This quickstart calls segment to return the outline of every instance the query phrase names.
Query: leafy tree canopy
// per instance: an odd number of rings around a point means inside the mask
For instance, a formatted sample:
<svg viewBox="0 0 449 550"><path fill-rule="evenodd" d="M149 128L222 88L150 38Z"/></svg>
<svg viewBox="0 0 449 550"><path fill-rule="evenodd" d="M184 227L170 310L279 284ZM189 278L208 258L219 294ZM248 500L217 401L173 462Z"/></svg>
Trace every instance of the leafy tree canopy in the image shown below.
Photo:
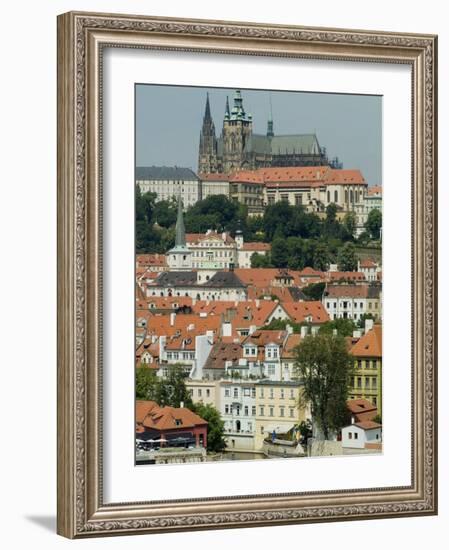
<svg viewBox="0 0 449 550"><path fill-rule="evenodd" d="M304 338L296 351L295 371L297 375L303 382L304 399L310 403L313 419L324 439L329 439L332 433L338 432L348 421L348 413L346 403L348 395L349 378L352 370L351 365L351 359L346 347L345 339L341 336L319 332L316 336L309 335Z"/></svg>

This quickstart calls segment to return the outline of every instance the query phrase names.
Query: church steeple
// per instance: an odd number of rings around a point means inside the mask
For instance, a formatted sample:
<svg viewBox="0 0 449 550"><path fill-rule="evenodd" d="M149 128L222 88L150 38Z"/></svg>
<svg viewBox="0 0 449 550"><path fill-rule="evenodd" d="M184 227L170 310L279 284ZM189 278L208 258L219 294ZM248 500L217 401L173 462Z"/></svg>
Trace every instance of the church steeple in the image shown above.
<svg viewBox="0 0 449 550"><path fill-rule="evenodd" d="M204 118L203 120L206 121L211 121L210 105L209 100L209 93L207 93L206 104Z"/></svg>
<svg viewBox="0 0 449 550"><path fill-rule="evenodd" d="M192 266L192 250L189 249L186 244L186 239L184 222L183 217L183 209L181 195L178 198L178 206L175 241L175 246L167 252L167 263L170 269L174 271L182 271L191 270Z"/></svg>
<svg viewBox="0 0 449 550"><path fill-rule="evenodd" d="M226 101L225 112L224 119L225 121L229 121L230 117L229 98L228 95L226 98Z"/></svg>
<svg viewBox="0 0 449 550"><path fill-rule="evenodd" d="M270 105L270 109L269 116L267 123L267 137L271 137L270 138L274 137L274 126L273 122L272 105L271 95L270 93L269 101Z"/></svg>
<svg viewBox="0 0 449 550"><path fill-rule="evenodd" d="M203 122L200 137L198 164L198 173L211 173L217 171L217 142L214 123L212 119L209 99L209 95L207 92L205 109L203 118Z"/></svg>
<svg viewBox="0 0 449 550"><path fill-rule="evenodd" d="M178 202L178 207L176 227L175 247L186 247L185 228L183 217L183 209L182 200L179 195Z"/></svg>

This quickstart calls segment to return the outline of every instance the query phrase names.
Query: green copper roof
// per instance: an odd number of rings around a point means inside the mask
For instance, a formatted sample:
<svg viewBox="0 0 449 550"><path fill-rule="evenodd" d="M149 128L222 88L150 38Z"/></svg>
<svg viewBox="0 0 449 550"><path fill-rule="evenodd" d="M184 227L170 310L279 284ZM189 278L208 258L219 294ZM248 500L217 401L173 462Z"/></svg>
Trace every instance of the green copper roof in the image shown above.
<svg viewBox="0 0 449 550"><path fill-rule="evenodd" d="M175 247L186 247L185 229L183 217L183 213L182 200L180 196L178 198L178 209L176 227Z"/></svg>

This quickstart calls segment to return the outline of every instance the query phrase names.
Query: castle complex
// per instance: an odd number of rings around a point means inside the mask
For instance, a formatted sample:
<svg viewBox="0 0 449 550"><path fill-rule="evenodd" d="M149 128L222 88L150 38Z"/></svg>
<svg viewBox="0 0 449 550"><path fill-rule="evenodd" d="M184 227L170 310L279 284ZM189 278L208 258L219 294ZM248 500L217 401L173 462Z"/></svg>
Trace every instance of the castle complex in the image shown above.
<svg viewBox="0 0 449 550"><path fill-rule="evenodd" d="M251 114L245 112L242 96L240 90L236 90L231 111L227 97L221 135L217 139L215 127L210 110L209 96L207 95L204 117L200 137L198 165L198 174L226 173L270 167L283 166L321 166L330 165L336 168L342 168L337 159L330 162L327 157L325 148L321 147L315 134L305 134L275 135L273 119L271 112L267 124L267 131L265 135L253 133L253 122Z"/></svg>

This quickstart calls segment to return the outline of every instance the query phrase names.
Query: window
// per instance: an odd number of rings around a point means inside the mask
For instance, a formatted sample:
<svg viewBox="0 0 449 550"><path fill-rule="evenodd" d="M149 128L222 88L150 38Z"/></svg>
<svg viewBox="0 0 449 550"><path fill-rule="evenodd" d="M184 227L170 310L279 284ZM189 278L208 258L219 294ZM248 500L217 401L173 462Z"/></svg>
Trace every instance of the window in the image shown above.
<svg viewBox="0 0 449 550"><path fill-rule="evenodd" d="M264 406L260 406L260 416L264 416Z"/></svg>
<svg viewBox="0 0 449 550"><path fill-rule="evenodd" d="M225 405L225 414L229 414L229 405Z"/></svg>
<svg viewBox="0 0 449 550"><path fill-rule="evenodd" d="M290 418L293 418L294 416L294 409L295 408L291 407L289 409L289 414Z"/></svg>
<svg viewBox="0 0 449 550"><path fill-rule="evenodd" d="M234 398L238 398L238 388L234 388L233 394Z"/></svg>
<svg viewBox="0 0 449 550"><path fill-rule="evenodd" d="M348 432L348 439L352 439L352 432Z"/></svg>
<svg viewBox="0 0 449 550"><path fill-rule="evenodd" d="M200 389L198 389L198 397L202 397L202 390Z"/></svg>
<svg viewBox="0 0 449 550"><path fill-rule="evenodd" d="M357 379L357 388L362 388L362 379L363 378L359 377Z"/></svg>
<svg viewBox="0 0 449 550"><path fill-rule="evenodd" d="M264 389L262 388L260 388L260 397L263 398L264 398Z"/></svg>
<svg viewBox="0 0 449 550"><path fill-rule="evenodd" d="M255 416L256 414L256 406L252 406L252 416Z"/></svg>
<svg viewBox="0 0 449 550"><path fill-rule="evenodd" d="M365 388L369 388L370 386L370 379L369 377L365 377Z"/></svg>
<svg viewBox="0 0 449 550"><path fill-rule="evenodd" d="M354 434L354 439L357 440L358 438L358 434L356 431Z"/></svg>
<svg viewBox="0 0 449 550"><path fill-rule="evenodd" d="M270 388L270 399L273 399L274 397L274 389L272 388Z"/></svg>
<svg viewBox="0 0 449 550"><path fill-rule="evenodd" d="M244 415L247 416L249 415L249 411L248 406L245 406L244 409Z"/></svg>
<svg viewBox="0 0 449 550"><path fill-rule="evenodd" d="M285 409L284 407L280 407L280 416L283 417L285 416Z"/></svg>
<svg viewBox="0 0 449 550"><path fill-rule="evenodd" d="M290 399L294 399L295 398L294 393L294 389L290 389Z"/></svg>
<svg viewBox="0 0 449 550"><path fill-rule="evenodd" d="M256 389L253 387L251 390L251 397L254 398L256 397Z"/></svg>
<svg viewBox="0 0 449 550"><path fill-rule="evenodd" d="M377 379L378 378L374 377L373 376L371 385L372 389L377 389Z"/></svg>
<svg viewBox="0 0 449 550"><path fill-rule="evenodd" d="M283 399L285 398L285 392L284 388L281 388L280 391L280 398Z"/></svg>
<svg viewBox="0 0 449 550"><path fill-rule="evenodd" d="M269 413L270 417L273 417L274 415L274 407L270 406L269 409Z"/></svg>
<svg viewBox="0 0 449 550"><path fill-rule="evenodd" d="M227 388L225 390L225 397L230 397L230 390L231 389Z"/></svg>
<svg viewBox="0 0 449 550"><path fill-rule="evenodd" d="M362 369L362 360L358 360L357 363L357 367L360 369Z"/></svg>
<svg viewBox="0 0 449 550"><path fill-rule="evenodd" d="M240 414L240 406L238 405L236 405L235 410L236 415L239 416Z"/></svg>
<svg viewBox="0 0 449 550"><path fill-rule="evenodd" d="M210 397L210 389L206 389L206 396L209 397Z"/></svg>
<svg viewBox="0 0 449 550"><path fill-rule="evenodd" d="M249 397L250 395L250 388L244 388L243 391L243 395Z"/></svg>

